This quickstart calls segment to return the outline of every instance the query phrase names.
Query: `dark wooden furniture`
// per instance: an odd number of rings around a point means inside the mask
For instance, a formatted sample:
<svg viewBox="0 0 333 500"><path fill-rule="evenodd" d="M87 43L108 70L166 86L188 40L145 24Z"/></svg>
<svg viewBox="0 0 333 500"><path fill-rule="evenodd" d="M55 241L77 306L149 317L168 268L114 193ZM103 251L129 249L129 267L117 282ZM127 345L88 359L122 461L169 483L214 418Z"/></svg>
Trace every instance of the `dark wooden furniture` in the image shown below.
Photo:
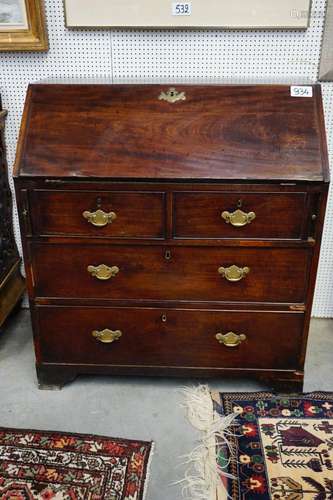
<svg viewBox="0 0 333 500"><path fill-rule="evenodd" d="M41 386L60 386L80 373L144 375L255 376L270 383L288 388L302 388L304 361L328 187L328 165L320 86L313 86L313 98L291 98L289 86L180 86L176 89L155 85L75 85L37 84L29 87L16 162L16 186L34 330L38 376Z"/></svg>
<svg viewBox="0 0 333 500"><path fill-rule="evenodd" d="M19 256L13 232L12 221L12 198L10 188L8 182L8 177L6 156L4 135L5 119L7 112L1 109L1 100L0 103L0 211L1 215L0 220L0 328L11 312L19 302L24 292L25 288L24 281L20 273L20 267L21 259Z"/></svg>

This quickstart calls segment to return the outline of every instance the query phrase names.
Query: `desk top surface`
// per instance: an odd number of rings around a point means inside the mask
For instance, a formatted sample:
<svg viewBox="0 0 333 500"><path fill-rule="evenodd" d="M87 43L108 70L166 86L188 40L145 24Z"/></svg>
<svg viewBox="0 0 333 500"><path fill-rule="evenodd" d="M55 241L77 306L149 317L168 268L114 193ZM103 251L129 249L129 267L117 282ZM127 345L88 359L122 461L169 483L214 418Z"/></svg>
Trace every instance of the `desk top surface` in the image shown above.
<svg viewBox="0 0 333 500"><path fill-rule="evenodd" d="M320 86L313 85L313 97L292 97L288 85L126 85L94 84L34 84L29 87L22 124L15 169L15 176L59 178L105 178L115 180L246 181L306 181L317 182L328 181L328 158Z"/></svg>

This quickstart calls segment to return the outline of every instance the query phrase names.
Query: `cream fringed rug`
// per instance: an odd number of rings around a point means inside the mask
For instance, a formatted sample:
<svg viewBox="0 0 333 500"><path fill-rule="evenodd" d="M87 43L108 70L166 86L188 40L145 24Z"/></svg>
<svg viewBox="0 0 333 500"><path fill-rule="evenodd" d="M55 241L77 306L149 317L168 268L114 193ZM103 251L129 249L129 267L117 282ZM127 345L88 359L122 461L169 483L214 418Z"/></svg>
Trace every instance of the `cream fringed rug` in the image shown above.
<svg viewBox="0 0 333 500"><path fill-rule="evenodd" d="M232 414L222 417L214 410L215 403L213 402L212 395L207 386L201 385L200 386L187 389L184 390L185 398L185 406L189 420L194 427L202 432L202 438L201 442L186 458L185 462L187 468L183 482L183 497L189 500L223 500L228 497L227 490L228 485L227 482L231 476L229 472L229 458L224 458L224 451L229 450L230 461L233 454L230 443L230 435L233 431L233 426L236 416ZM220 450L223 450L223 456L220 460Z"/></svg>
<svg viewBox="0 0 333 500"><path fill-rule="evenodd" d="M333 500L333 393L319 393L283 395L265 392L210 394L207 385L185 390L187 410L190 422L202 432L202 442L187 459L188 469L184 482L183 492L185 498L192 500L224 500L228 498L235 500Z"/></svg>

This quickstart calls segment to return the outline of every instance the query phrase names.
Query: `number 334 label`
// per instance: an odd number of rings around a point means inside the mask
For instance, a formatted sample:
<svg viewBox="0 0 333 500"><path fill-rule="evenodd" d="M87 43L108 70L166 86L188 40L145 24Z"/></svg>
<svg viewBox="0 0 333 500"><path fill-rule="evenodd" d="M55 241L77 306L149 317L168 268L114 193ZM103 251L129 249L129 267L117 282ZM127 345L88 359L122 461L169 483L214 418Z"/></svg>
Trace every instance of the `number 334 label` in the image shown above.
<svg viewBox="0 0 333 500"><path fill-rule="evenodd" d="M192 6L191 2L173 2L172 5L172 15L177 16L187 16L191 15L192 11Z"/></svg>

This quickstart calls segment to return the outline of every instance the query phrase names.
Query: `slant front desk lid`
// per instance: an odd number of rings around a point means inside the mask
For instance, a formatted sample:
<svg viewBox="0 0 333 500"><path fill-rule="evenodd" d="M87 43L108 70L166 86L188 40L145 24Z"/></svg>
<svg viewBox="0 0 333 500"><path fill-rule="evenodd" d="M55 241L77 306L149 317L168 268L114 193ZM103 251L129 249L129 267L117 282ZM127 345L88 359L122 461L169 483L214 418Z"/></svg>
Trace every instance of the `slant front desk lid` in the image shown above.
<svg viewBox="0 0 333 500"><path fill-rule="evenodd" d="M312 86L312 97L292 97L290 86L278 85L204 86L72 84L34 84L29 87L17 153L15 175L42 177L130 179L155 180L264 180L328 181L327 152L320 86Z"/></svg>

